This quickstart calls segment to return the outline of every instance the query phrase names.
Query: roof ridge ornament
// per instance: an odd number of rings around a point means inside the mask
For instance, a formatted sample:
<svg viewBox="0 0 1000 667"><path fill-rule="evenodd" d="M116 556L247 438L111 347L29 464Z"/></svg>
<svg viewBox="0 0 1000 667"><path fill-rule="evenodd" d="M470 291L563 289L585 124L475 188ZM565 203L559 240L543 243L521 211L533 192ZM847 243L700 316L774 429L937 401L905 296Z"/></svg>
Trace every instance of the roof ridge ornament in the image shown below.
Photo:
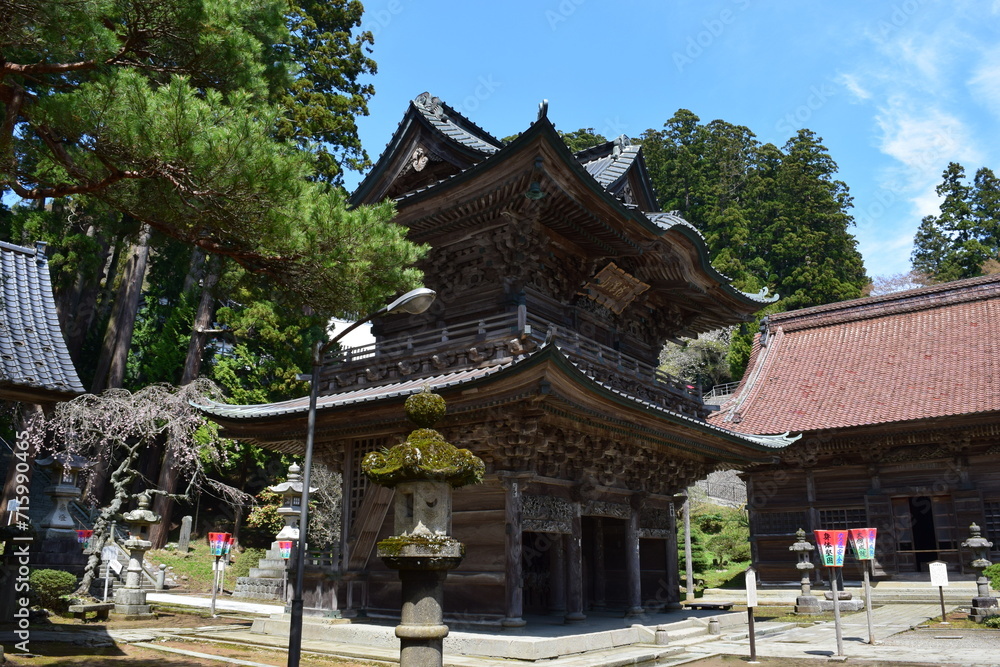
<svg viewBox="0 0 1000 667"><path fill-rule="evenodd" d="M538 110L537 120L541 120L547 117L548 105L549 104L548 99L544 99L539 103Z"/></svg>

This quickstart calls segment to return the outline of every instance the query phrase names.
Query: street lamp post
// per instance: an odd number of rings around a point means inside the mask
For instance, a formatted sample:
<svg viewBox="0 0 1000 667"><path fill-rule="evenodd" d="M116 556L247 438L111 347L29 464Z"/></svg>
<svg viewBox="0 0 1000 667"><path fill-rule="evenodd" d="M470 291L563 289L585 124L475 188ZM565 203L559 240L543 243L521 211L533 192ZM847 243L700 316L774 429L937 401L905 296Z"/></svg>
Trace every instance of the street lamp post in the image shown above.
<svg viewBox="0 0 1000 667"><path fill-rule="evenodd" d="M304 602L303 598L305 555L309 517L309 492L319 386L318 382L324 355L329 349L357 327L381 316L398 313L418 314L424 312L436 298L436 292L427 288L417 288L403 295L391 303L350 325L328 342L318 341L313 347L310 397L308 409L306 447L303 468L303 490L301 504L301 516L298 542L294 558L296 571L290 619L288 654L288 667L299 667L300 661Z"/></svg>

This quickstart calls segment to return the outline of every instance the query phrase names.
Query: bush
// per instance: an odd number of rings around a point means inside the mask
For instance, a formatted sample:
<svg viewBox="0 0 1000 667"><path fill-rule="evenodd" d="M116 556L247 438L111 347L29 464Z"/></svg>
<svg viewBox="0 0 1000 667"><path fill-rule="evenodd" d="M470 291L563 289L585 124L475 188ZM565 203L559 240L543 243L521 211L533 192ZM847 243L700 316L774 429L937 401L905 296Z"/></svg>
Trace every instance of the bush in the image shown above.
<svg viewBox="0 0 1000 667"><path fill-rule="evenodd" d="M1000 590L1000 563L989 566L983 570L983 574L989 579L991 587L994 591Z"/></svg>
<svg viewBox="0 0 1000 667"><path fill-rule="evenodd" d="M236 578L249 576L250 569L256 567L261 559L265 557L266 553L266 549L254 548L248 548L237 555L232 565L227 571L227 575Z"/></svg>
<svg viewBox="0 0 1000 667"><path fill-rule="evenodd" d="M1000 629L1000 616L990 616L983 621L983 625L987 627L996 629Z"/></svg>
<svg viewBox="0 0 1000 667"><path fill-rule="evenodd" d="M69 602L64 598L73 592L77 585L77 580L74 574L65 571L48 569L32 571L29 578L30 593L34 604L58 613L66 612Z"/></svg>

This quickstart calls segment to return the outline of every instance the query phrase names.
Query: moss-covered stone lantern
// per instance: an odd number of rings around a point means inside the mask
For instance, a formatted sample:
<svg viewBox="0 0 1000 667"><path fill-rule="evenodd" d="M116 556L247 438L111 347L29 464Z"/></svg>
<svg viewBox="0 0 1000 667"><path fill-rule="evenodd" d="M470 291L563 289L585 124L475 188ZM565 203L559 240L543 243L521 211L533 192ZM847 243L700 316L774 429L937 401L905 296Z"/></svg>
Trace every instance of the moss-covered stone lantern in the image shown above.
<svg viewBox="0 0 1000 667"><path fill-rule="evenodd" d="M395 629L400 641L400 667L440 667L442 663L442 646L449 629L443 623L443 584L448 571L458 566L464 554L464 546L450 535L451 523L452 489L481 481L485 470L483 461L466 449L460 449L449 443L432 427L446 413L446 403L442 397L426 391L410 396L405 403L406 416L418 427L400 444L385 452L372 452L362 461L362 470L375 483L395 489L394 514L394 535L378 543L378 555L390 567L399 571L402 588L401 624Z"/></svg>
<svg viewBox="0 0 1000 667"><path fill-rule="evenodd" d="M974 522L970 527L970 538L963 542L961 546L972 551L975 558L970 564L971 568L977 573L977 595L972 601L970 617L977 622L982 622L987 617L1000 614L997 598L990 595L990 583L983 571L992 564L988 557L993 543L981 536L981 528Z"/></svg>

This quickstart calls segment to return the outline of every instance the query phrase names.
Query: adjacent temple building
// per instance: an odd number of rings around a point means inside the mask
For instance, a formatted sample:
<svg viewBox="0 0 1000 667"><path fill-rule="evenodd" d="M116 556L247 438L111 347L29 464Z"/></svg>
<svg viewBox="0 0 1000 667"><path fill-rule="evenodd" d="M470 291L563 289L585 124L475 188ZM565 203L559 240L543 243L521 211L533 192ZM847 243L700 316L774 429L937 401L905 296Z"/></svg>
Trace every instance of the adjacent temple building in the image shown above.
<svg viewBox="0 0 1000 667"><path fill-rule="evenodd" d="M413 100L383 155L352 196L354 206L393 199L411 240L432 248L421 264L426 285L439 293L433 307L421 315L398 315L374 321L375 345L347 350L321 373L315 456L343 474L342 541L327 571L309 575L306 609L396 615L399 608L399 579L374 556L376 541L392 534L391 489L370 485L359 469L365 453L394 446L410 431L402 410L405 397L428 386L447 400L449 413L437 427L448 441L471 450L486 463L486 482L455 492L452 535L467 546L465 559L446 581L445 612L517 627L526 613L558 613L570 621L583 619L588 609L618 609L626 613L677 605L679 588L675 517L676 494L717 467L747 469L770 461L790 440L781 436L750 436L707 423L707 411L697 392L658 371L658 356L664 342L747 321L770 299L737 291L711 265L704 241L696 229L674 213L659 212L641 150L624 137L572 154L546 116L544 102L535 123L507 145L426 92ZM294 455L303 454L308 400L304 398L275 404L246 406L214 404L206 409L229 435Z"/></svg>
<svg viewBox="0 0 1000 667"><path fill-rule="evenodd" d="M1000 558L1000 391L996 361L1000 355L1000 274L929 286L925 288L771 315L754 345L748 369L738 390L709 420L720 426L750 433L799 432L803 437L769 463L746 472L754 564L763 580L788 581L799 578L788 551L798 529L878 528L875 576L892 578L927 571L929 561L945 561L954 572L968 573L976 554L964 544L974 522L993 543L992 562ZM861 578L859 564L849 555L844 576Z"/></svg>

